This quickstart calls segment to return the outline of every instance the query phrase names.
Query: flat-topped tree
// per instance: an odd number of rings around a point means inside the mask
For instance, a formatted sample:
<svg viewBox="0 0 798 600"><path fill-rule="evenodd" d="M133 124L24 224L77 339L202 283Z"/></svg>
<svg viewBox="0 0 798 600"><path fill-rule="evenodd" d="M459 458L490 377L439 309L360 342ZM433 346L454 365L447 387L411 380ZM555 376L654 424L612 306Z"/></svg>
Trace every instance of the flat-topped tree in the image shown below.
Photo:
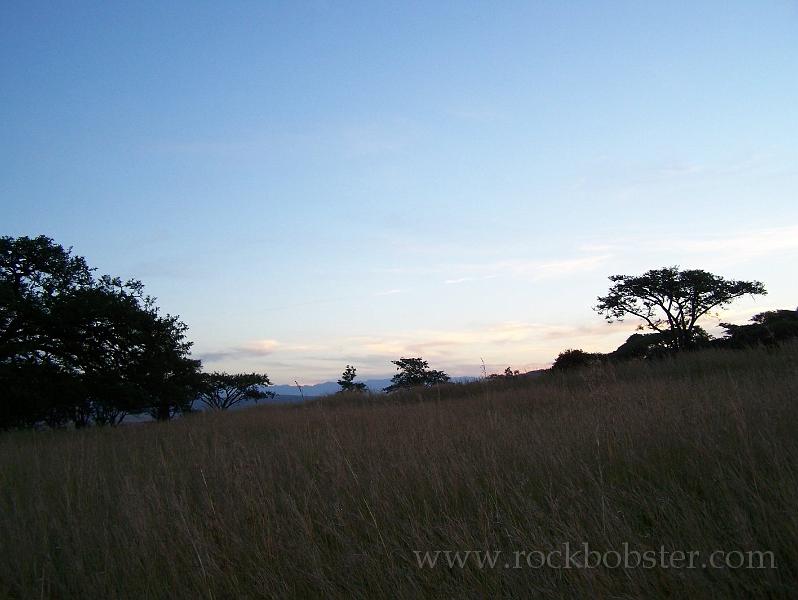
<svg viewBox="0 0 798 600"><path fill-rule="evenodd" d="M397 367L398 373L393 376L391 380L392 384L383 390L388 393L398 390L422 386L427 387L442 383L447 383L450 379L448 375L442 371L429 369L428 362L419 357L417 358L402 358L396 361L390 361Z"/></svg>
<svg viewBox="0 0 798 600"><path fill-rule="evenodd" d="M226 410L246 400L259 400L274 397L274 393L260 388L272 384L266 374L250 373L232 374L217 372L202 375L203 384L197 399L208 407L215 410Z"/></svg>
<svg viewBox="0 0 798 600"><path fill-rule="evenodd" d="M664 343L674 350L681 350L692 347L700 330L697 323L701 318L745 295L763 295L767 293L763 284L757 281L747 281L729 280L702 270L681 270L676 266L647 271L641 276L614 275L609 278L614 284L607 295L599 298L595 310L604 316L609 322L620 321L629 316L642 319L644 323L638 329L648 328L661 334Z"/></svg>

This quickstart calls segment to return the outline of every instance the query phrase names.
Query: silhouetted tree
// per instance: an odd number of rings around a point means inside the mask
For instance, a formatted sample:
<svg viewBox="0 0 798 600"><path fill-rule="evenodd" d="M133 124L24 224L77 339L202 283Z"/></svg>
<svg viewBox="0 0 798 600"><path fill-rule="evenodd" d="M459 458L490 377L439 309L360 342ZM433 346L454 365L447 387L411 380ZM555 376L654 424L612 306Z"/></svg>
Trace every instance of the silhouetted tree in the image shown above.
<svg viewBox="0 0 798 600"><path fill-rule="evenodd" d="M662 338L672 350L681 350L696 346L697 321L714 309L726 306L735 299L745 295L762 295L767 293L763 284L757 281L753 282L728 280L702 270L680 270L677 266L648 271L640 276L614 275L609 278L614 284L610 289L608 295L598 298L598 305L594 308L610 322L621 321L626 317L635 316L646 322L639 329L646 327L666 336Z"/></svg>
<svg viewBox="0 0 798 600"><path fill-rule="evenodd" d="M751 318L751 324L737 325L726 323L719 324L726 330L726 335L722 341L727 345L737 348L749 347L759 345L775 345L790 339L798 338L798 310L777 310L760 313Z"/></svg>
<svg viewBox="0 0 798 600"><path fill-rule="evenodd" d="M185 336L187 328L177 317L160 315L152 297L144 295L142 283L134 280L125 281L107 276L95 278L86 261L43 235L36 238L0 237L0 387L5 391L0 406L0 427L31 426L40 423L56 426L72 421L78 427L90 422L115 424L128 412L152 409L159 418L166 418L190 404L198 384L199 361L190 359L190 343Z"/></svg>
<svg viewBox="0 0 798 600"><path fill-rule="evenodd" d="M612 356L619 359L648 358L659 355L669 351L669 345L665 342L661 333L655 332L645 334L635 333L628 337L626 341L613 352Z"/></svg>
<svg viewBox="0 0 798 600"><path fill-rule="evenodd" d="M429 369L428 362L419 357L417 358L402 358L396 361L390 361L397 367L398 373L393 376L391 380L392 384L383 390L388 393L398 390L422 386L427 387L447 382L450 380L449 376L442 371Z"/></svg>
<svg viewBox="0 0 798 600"><path fill-rule="evenodd" d="M643 358L660 358L673 352L673 347L670 341L671 331L644 334L634 333L609 356L613 358L620 359ZM712 340L708 333L702 328L696 325L693 332L691 348L697 349L709 346Z"/></svg>
<svg viewBox="0 0 798 600"><path fill-rule="evenodd" d="M202 385L197 399L208 407L217 410L226 410L242 401L251 400L257 401L262 399L274 397L274 393L260 388L272 384L266 374L251 373L231 374L214 372L202 375Z"/></svg>
<svg viewBox="0 0 798 600"><path fill-rule="evenodd" d="M516 377L520 375L520 370L514 370L508 366L503 373L499 374L495 373L488 375L488 379L492 379L511 378Z"/></svg>
<svg viewBox="0 0 798 600"><path fill-rule="evenodd" d="M585 367L600 362L604 355L599 353L592 353L586 352L580 349L567 349L559 354L552 365L552 369L557 370L564 370Z"/></svg>
<svg viewBox="0 0 798 600"><path fill-rule="evenodd" d="M363 392L367 391L366 384L361 382L354 382L356 375L356 367L349 365L347 365L341 377L337 382L341 388L340 392Z"/></svg>

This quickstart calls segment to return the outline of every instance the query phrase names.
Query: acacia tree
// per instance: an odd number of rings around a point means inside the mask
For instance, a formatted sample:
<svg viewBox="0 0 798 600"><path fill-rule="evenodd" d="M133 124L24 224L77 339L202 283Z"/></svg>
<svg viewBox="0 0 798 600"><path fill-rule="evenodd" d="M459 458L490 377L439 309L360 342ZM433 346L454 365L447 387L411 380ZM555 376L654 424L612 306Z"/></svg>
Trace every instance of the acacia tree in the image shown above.
<svg viewBox="0 0 798 600"><path fill-rule="evenodd" d="M270 391L262 390L261 387L271 385L267 374L249 373L232 374L217 372L202 375L202 385L197 399L208 407L215 410L225 410L245 400L252 400L256 401L267 398L273 398L275 394Z"/></svg>
<svg viewBox="0 0 798 600"><path fill-rule="evenodd" d="M366 392L367 390L366 384L361 382L354 382L356 375L356 367L349 365L347 365L341 377L337 382L341 388L340 392Z"/></svg>
<svg viewBox="0 0 798 600"><path fill-rule="evenodd" d="M393 376L391 380L392 384L383 390L388 393L398 390L421 386L426 387L448 382L450 379L448 375L442 371L429 369L429 364L420 357L416 358L402 358L396 361L390 361L397 367L398 373Z"/></svg>
<svg viewBox="0 0 798 600"><path fill-rule="evenodd" d="M699 329L697 323L699 319L745 295L763 295L767 293L762 282L729 280L702 270L681 270L676 266L647 271L641 276L614 275L609 278L614 284L607 295L599 298L595 310L604 316L609 322L620 321L629 316L641 318L644 322L638 329L648 328L660 334L664 343L673 350L681 350L692 347Z"/></svg>

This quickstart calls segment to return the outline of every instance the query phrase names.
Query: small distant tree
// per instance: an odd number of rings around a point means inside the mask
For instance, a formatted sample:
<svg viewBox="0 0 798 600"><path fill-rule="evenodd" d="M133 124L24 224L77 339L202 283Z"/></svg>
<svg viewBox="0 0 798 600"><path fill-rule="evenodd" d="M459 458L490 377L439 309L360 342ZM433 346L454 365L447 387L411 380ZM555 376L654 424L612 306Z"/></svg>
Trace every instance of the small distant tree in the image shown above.
<svg viewBox="0 0 798 600"><path fill-rule="evenodd" d="M341 377L337 382L341 388L340 392L366 392L367 390L366 384L361 382L354 382L356 375L356 367L349 365L347 365Z"/></svg>
<svg viewBox="0 0 798 600"><path fill-rule="evenodd" d="M488 375L488 379L492 379L511 378L516 377L520 375L520 370L514 370L508 366L501 375L495 373Z"/></svg>
<svg viewBox="0 0 798 600"><path fill-rule="evenodd" d="M272 385L266 374L250 373L231 374L218 372L214 372L202 375L203 385L197 399L208 407L215 410L226 410L239 403L248 400L258 400L275 397L273 392L261 389L264 386Z"/></svg>
<svg viewBox="0 0 798 600"><path fill-rule="evenodd" d="M564 370L585 367L598 363L602 359L604 355L597 353L592 353L586 352L580 349L567 349L559 354L552 366L552 370Z"/></svg>
<svg viewBox="0 0 798 600"><path fill-rule="evenodd" d="M757 281L743 281L729 280L702 270L680 270L677 266L648 271L641 276L614 275L609 278L613 283L607 295L599 298L595 310L604 316L609 322L620 321L627 317L637 317L643 321L639 329L648 328L663 335L662 339L672 349L678 351L696 346L698 331L696 322L704 316L729 304L734 300L745 295L763 295L767 293L763 284Z"/></svg>
<svg viewBox="0 0 798 600"><path fill-rule="evenodd" d="M398 373L393 376L391 380L392 384L383 390L388 393L398 390L416 387L428 387L443 383L447 383L451 378L441 370L430 370L428 362L419 357L417 358L402 358L396 361L390 361L396 366Z"/></svg>

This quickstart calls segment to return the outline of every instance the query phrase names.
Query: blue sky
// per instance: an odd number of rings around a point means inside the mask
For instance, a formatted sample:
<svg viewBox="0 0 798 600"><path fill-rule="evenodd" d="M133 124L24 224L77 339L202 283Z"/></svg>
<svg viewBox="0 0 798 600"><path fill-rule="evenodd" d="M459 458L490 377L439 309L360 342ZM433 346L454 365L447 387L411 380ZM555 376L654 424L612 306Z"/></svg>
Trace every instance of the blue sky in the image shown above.
<svg viewBox="0 0 798 600"><path fill-rule="evenodd" d="M349 362L364 376L388 375L392 358L418 354L454 374L478 374L483 357L489 369L545 367L564 347L610 351L632 332L634 323L610 327L589 308L608 285L607 276L675 264L766 282L770 295L736 303L723 318L740 322L762 309L797 306L798 214L798 3L792 2L451 2L5 3L0 9L0 191L4 235L50 235L108 273L142 279L165 311L182 315L207 369L264 370L277 382L315 382L336 377Z"/></svg>

